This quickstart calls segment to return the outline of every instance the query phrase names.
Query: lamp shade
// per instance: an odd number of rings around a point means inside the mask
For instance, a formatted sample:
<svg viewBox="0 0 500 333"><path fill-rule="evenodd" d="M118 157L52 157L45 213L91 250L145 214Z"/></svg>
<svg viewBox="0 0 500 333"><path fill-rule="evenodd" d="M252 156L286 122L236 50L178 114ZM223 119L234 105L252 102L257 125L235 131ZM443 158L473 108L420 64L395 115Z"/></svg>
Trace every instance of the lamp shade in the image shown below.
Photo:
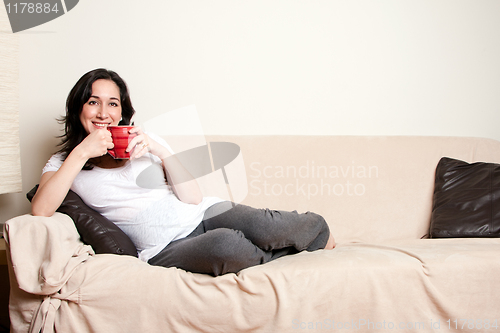
<svg viewBox="0 0 500 333"><path fill-rule="evenodd" d="M22 190L20 155L19 124L19 56L18 52L19 46L18 36L10 32L11 30L5 9L0 6L0 194L14 192L18 192Z"/></svg>

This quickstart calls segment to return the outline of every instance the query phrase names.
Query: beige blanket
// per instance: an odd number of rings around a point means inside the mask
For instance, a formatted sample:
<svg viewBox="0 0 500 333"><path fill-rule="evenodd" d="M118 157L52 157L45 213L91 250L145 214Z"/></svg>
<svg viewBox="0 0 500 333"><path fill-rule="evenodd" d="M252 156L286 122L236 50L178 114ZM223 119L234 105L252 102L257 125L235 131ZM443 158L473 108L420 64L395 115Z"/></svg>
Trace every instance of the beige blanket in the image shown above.
<svg viewBox="0 0 500 333"><path fill-rule="evenodd" d="M477 332L499 320L500 279L499 239L428 239L380 244L346 243L331 251L322 250L285 257L263 265L215 278L171 268L153 267L133 257L94 254L91 248L81 243L73 223L67 216L57 213L52 218L21 216L8 221L5 228L11 257L13 301L10 306L13 332L135 332L296 332L348 330L390 332L397 330L426 332L455 330Z"/></svg>

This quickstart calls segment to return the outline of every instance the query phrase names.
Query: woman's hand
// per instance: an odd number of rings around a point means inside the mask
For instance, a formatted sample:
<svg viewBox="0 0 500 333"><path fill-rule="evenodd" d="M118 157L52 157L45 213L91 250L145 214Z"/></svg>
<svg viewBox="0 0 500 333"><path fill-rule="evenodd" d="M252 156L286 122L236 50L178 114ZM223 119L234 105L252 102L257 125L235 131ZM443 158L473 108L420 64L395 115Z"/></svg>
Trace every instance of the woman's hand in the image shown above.
<svg viewBox="0 0 500 333"><path fill-rule="evenodd" d="M159 157L162 160L172 155L170 153L166 148L155 141L142 131L141 127L135 127L129 131L131 134L135 133L136 135L130 142L126 150L128 152L130 152L130 159L136 159L141 157L148 152Z"/></svg>
<svg viewBox="0 0 500 333"><path fill-rule="evenodd" d="M113 148L114 146L112 139L111 134L108 130L104 129L99 129L90 133L75 149L77 149L88 159L105 155L109 149Z"/></svg>

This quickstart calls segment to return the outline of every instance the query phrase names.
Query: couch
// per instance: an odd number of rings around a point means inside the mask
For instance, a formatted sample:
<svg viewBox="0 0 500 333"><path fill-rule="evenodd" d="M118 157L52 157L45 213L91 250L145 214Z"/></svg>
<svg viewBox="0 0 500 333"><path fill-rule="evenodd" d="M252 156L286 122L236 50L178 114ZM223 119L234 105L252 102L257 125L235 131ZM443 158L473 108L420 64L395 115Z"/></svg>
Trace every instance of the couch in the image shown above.
<svg viewBox="0 0 500 333"><path fill-rule="evenodd" d="M342 330L392 332L417 332L452 331L489 332L500 326L500 244L495 206L496 180L500 175L495 164L500 162L500 143L492 139L456 137L365 136L211 136L208 141L234 143L239 146L245 167L247 191L243 203L256 207L315 212L324 216L338 244L335 249L300 253L283 257L269 263L218 277L191 273L175 268L153 267L131 255L99 253L83 241L71 218L60 211L49 217L20 216L5 222L11 288L10 309L12 332L298 332ZM487 195L473 190L484 186L470 186L471 192L455 186L464 182L478 183L473 176L485 174L491 185L486 187ZM490 219L480 225L468 225L483 218ZM441 162L445 171L436 169ZM459 218L467 210L466 218Z"/></svg>

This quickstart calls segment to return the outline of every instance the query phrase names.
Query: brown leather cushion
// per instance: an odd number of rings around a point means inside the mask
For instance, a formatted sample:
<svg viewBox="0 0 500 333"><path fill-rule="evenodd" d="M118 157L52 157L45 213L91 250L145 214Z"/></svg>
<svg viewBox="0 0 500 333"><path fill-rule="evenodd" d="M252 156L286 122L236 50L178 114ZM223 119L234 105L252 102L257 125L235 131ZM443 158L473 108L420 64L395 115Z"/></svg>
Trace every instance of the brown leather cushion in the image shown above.
<svg viewBox="0 0 500 333"><path fill-rule="evenodd" d="M112 222L94 210L87 206L77 194L70 190L61 205L56 211L66 214L72 218L83 242L91 246L96 254L105 253L124 255L129 255L137 257L137 251L134 244L126 234ZM31 201L38 188L37 184L31 191L27 193L27 198Z"/></svg>
<svg viewBox="0 0 500 333"><path fill-rule="evenodd" d="M470 164L466 162L446 157L443 157L438 164L436 169L432 216L431 215L430 238L463 237L500 237L500 164L479 162Z"/></svg>

